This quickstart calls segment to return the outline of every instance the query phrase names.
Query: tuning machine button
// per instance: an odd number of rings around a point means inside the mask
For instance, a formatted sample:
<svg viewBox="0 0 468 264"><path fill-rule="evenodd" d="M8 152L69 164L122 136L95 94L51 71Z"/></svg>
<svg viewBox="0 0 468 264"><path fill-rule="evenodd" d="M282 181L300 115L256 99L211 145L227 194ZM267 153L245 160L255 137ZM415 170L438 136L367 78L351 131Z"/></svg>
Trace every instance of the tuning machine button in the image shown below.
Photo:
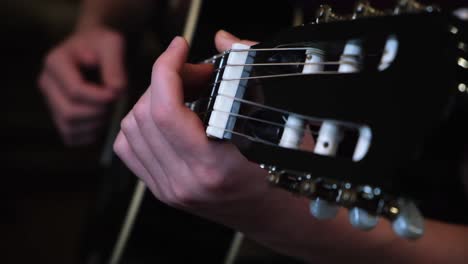
<svg viewBox="0 0 468 264"><path fill-rule="evenodd" d="M393 222L393 229L395 233L401 237L409 239L416 239L421 237L424 233L424 219L422 215L417 207L414 202L404 199L400 199L398 202L398 209L399 211L396 218Z"/></svg>
<svg viewBox="0 0 468 264"><path fill-rule="evenodd" d="M373 229L378 223L378 217L371 215L364 210L356 207L349 210L349 220L352 226L361 230L365 230L365 231Z"/></svg>
<svg viewBox="0 0 468 264"><path fill-rule="evenodd" d="M338 212L338 207L334 204L330 202L320 198L316 198L316 199L310 202L310 213L316 218L320 220L326 220L335 218Z"/></svg>

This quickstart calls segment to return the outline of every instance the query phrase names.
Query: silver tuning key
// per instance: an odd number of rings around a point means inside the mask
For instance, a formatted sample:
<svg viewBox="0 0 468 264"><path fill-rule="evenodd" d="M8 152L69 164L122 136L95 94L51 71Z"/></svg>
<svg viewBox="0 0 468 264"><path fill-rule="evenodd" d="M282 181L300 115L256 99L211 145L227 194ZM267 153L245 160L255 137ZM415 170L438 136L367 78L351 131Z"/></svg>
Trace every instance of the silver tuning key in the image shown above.
<svg viewBox="0 0 468 264"><path fill-rule="evenodd" d="M421 237L424 233L424 219L421 213L413 201L402 199L398 200L398 215L393 222L393 229L395 233L401 237L409 239L416 239Z"/></svg>
<svg viewBox="0 0 468 264"><path fill-rule="evenodd" d="M319 132L314 152L321 155L335 157L338 151L338 146L342 139L343 135L342 129L336 124L325 120L322 125ZM341 59L344 63L340 64L338 71L344 73L355 72L359 70L359 60L362 53L362 49L359 40L351 40L346 43ZM324 200L318 198L310 203L310 207L311 213L318 219L324 220L334 218L338 211L338 206Z"/></svg>
<svg viewBox="0 0 468 264"><path fill-rule="evenodd" d="M319 132L315 146L314 153L321 155L328 156L335 156L338 150L338 146L343 136L340 127L332 122L326 121L322 124ZM331 219L335 217L338 211L338 206L328 201L322 199L319 197L310 202L310 213L318 219L323 220Z"/></svg>
<svg viewBox="0 0 468 264"><path fill-rule="evenodd" d="M313 216L319 220L324 220L331 219L335 218L337 214L339 209L336 205L325 200L320 198L316 198L316 199L310 202L310 212Z"/></svg>
<svg viewBox="0 0 468 264"><path fill-rule="evenodd" d="M376 216L371 215L364 210L362 209L357 208L353 208L349 210L349 220L352 226L361 230L365 230L365 231L373 229L378 223L378 217Z"/></svg>
<svg viewBox="0 0 468 264"><path fill-rule="evenodd" d="M378 216L368 213L367 211L357 207L352 207L349 211L349 220L351 225L361 230L370 230L374 228L378 223ZM371 201L376 198L375 196L380 194L380 188L373 188L369 186L361 186L363 187L358 187L361 199L366 199L367 201Z"/></svg>

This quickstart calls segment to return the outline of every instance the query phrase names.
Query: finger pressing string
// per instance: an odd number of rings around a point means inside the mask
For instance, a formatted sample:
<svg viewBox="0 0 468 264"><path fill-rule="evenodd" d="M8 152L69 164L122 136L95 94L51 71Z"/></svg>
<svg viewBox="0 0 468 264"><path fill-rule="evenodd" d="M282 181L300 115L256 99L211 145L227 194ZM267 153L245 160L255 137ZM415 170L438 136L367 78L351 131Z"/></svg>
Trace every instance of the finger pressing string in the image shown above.
<svg viewBox="0 0 468 264"><path fill-rule="evenodd" d="M253 41L247 40L242 40L233 35L226 31L222 30L218 31L215 37L215 44L218 51L222 51L229 50L234 43L241 43L250 46L257 44L258 43Z"/></svg>

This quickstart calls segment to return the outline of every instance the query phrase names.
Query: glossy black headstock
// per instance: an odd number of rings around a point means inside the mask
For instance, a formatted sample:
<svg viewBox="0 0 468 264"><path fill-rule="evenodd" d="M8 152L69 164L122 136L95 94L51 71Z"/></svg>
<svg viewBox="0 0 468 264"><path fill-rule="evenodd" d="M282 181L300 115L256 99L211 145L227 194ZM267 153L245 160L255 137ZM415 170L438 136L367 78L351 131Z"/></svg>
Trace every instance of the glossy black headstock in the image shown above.
<svg viewBox="0 0 468 264"><path fill-rule="evenodd" d="M315 201L311 206L312 213L319 218L328 218L327 214L333 215L334 204L350 208L350 217L372 218L354 224L363 229L371 228L376 215L393 220L396 232L405 237L414 238L422 235L422 221L415 206L427 202L427 192L434 188L433 184L457 177L454 170L467 142L468 124L460 119L468 120L467 68L468 64L466 24L450 14L435 11L435 7L412 5L411 10L431 11L419 13L402 13L404 1L394 11L399 15L388 15L360 2L360 12L372 12L346 19L339 19L328 9L321 10L319 17L336 17L325 23L306 24L283 32L268 41L249 48L239 46L214 59L216 66L211 93L207 100L201 100L197 107L206 110L203 116L209 137L233 141L250 160L260 164L270 172L270 182L297 194L306 196ZM285 133L292 133L294 144L286 143ZM409 231L397 225L414 225L417 231Z"/></svg>

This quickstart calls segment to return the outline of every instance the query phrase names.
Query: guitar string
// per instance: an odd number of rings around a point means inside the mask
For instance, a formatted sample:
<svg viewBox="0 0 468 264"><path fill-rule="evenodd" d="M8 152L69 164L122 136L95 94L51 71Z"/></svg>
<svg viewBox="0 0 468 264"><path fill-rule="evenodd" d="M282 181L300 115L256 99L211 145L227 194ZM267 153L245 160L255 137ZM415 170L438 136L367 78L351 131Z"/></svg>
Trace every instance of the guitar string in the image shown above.
<svg viewBox="0 0 468 264"><path fill-rule="evenodd" d="M268 48L254 49L256 48L250 49L233 49L227 50L221 53L219 53L211 57L204 60L203 61L203 62L208 63L210 63L223 57L231 53L238 52L242 52L259 51L263 52L264 51L286 51L305 50L310 50L315 48L301 48L295 47L297 48Z"/></svg>
<svg viewBox="0 0 468 264"><path fill-rule="evenodd" d="M278 147L279 145L273 142L271 142L267 140L261 139L257 137L250 136L246 134L239 132L231 130L222 127L210 125L208 126L210 127L221 130L224 132L230 133L236 135L246 138L252 141L266 144Z"/></svg>
<svg viewBox="0 0 468 264"><path fill-rule="evenodd" d="M282 109L269 106L263 104L248 100L223 94L218 93L215 97L223 97L236 101L250 105L263 109L269 110L271 111L280 113L286 115L294 115L300 118L308 120L310 124L316 125L320 125L323 121L322 119L310 117L290 112ZM211 99L215 99L212 97L207 100ZM205 100L207 99L202 99Z"/></svg>
<svg viewBox="0 0 468 264"><path fill-rule="evenodd" d="M324 54L322 53L324 52L319 49L308 47L301 48L295 47L297 48L272 48L250 49L232 49L215 55L202 61L201 63L212 63L232 53L250 52L253 51L258 52L258 51L262 52L277 51L305 51L312 50L317 52L317 54ZM359 58L363 56L358 55L342 54L344 55L340 55L344 57ZM375 55L369 54L366 56L373 56Z"/></svg>
<svg viewBox="0 0 468 264"><path fill-rule="evenodd" d="M308 130L307 128L301 128L295 127L285 124L283 124L267 120L244 115L215 109L213 109L209 111L205 111L203 114L211 113L213 112L217 112L227 114L230 116L232 116L243 119L250 120L275 126L283 128L289 128L297 131L302 133ZM318 131L310 129L311 127L309 124L309 130L312 135L318 135Z"/></svg>
<svg viewBox="0 0 468 264"><path fill-rule="evenodd" d="M262 109L264 109L279 113L286 116L293 115L299 118L306 120L312 126L319 126L325 121L329 122L333 122L337 125L349 128L350 129L358 129L362 127L362 125L353 123L329 119L325 120L326 119L317 118L303 115L291 112L274 107L269 106L248 100L223 94L217 94L216 97L224 97L236 101L250 105ZM207 98L201 98L198 100L207 100L214 99L212 96ZM208 113L210 111L205 111L204 114ZM197 114L202 114L198 111ZM265 120L263 120L269 122L271 121Z"/></svg>
<svg viewBox="0 0 468 264"><path fill-rule="evenodd" d="M355 73L357 72L350 72L328 71L316 71L318 72L310 73L297 73L279 74L265 75L249 77L233 78L223 79L219 81L209 84L212 85L216 85L224 81L235 81L246 80L267 79L273 78L288 77L294 76L313 75L342 75Z"/></svg>
<svg viewBox="0 0 468 264"><path fill-rule="evenodd" d="M226 68L226 67L233 66L231 67L238 66L297 66L304 65L302 66L313 65L319 66L334 65L338 65L347 64L353 66L358 67L361 65L358 63L353 61L349 61L342 60L338 61L334 61L316 62L296 62L274 63L258 63L236 64L227 64L222 66L215 69L214 68L214 72L216 72Z"/></svg>
<svg viewBox="0 0 468 264"><path fill-rule="evenodd" d="M240 64L228 64L214 70L215 72L227 67L228 66L276 66L299 65L333 65L348 64L354 66L358 66L359 62L353 61L340 60L340 61L310 62L297 62L275 63L262 63ZM223 79L210 85L215 85L223 81L228 81L245 80L282 77L315 74L344 74L337 71L319 71L321 72L307 73L298 73L282 74L258 76L227 79ZM260 49L232 49L216 55L211 58L204 61L205 62L209 62L220 58L232 52L263 51L279 51L302 50L311 50L311 48L264 48ZM265 120L255 118L241 115L218 110L211 110L211 112L215 111L224 113L241 118L248 119L255 121L269 124L285 128L288 127L302 132L306 129L300 129ZM257 107L267 109L289 115L294 114L280 109L269 108L270 107L246 100L234 97L227 96L219 93L218 96L224 96L236 101L257 106ZM360 56L346 55L342 55L341 59L361 57ZM308 117L304 118L313 121L314 119ZM203 113L206 114L208 110Z"/></svg>

